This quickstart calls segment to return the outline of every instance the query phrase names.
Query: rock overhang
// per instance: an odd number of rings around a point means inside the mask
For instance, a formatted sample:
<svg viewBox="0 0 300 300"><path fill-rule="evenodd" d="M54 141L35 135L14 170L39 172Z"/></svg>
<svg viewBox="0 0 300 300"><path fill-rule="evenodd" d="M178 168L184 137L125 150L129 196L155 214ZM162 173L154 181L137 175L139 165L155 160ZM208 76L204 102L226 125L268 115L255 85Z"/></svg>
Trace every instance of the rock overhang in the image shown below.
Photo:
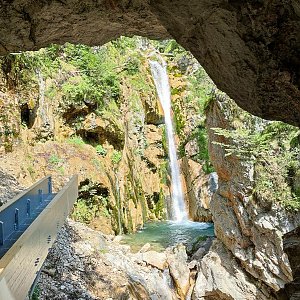
<svg viewBox="0 0 300 300"><path fill-rule="evenodd" d="M0 4L0 54L18 51L35 50L53 43L62 44L66 42L79 43L90 45L101 45L122 35L139 35L157 39L174 38L184 47L192 52L220 89L227 93L242 108L253 114L267 119L283 121L298 126L300 122L300 8L298 1L292 0L283 2L279 0L270 1L266 0L248 2L240 0L192 0L188 1L180 0L124 0L120 1L112 0L93 1L63 0L32 1L28 0L5 1Z"/></svg>

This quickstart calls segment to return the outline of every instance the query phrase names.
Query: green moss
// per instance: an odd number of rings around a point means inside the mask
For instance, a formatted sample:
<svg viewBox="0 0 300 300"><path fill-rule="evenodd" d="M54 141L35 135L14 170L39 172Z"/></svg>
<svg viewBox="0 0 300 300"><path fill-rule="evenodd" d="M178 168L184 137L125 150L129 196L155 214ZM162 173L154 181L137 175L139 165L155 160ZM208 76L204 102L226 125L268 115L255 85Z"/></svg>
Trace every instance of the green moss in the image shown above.
<svg viewBox="0 0 300 300"><path fill-rule="evenodd" d="M154 211L155 215L158 219L166 219L165 210L165 196L163 191L161 187L159 195L159 199L157 203L156 202L155 207Z"/></svg>
<svg viewBox="0 0 300 300"><path fill-rule="evenodd" d="M208 140L207 131L205 127L203 127L199 126L195 131L196 139L199 150L196 156L197 158L200 162L204 162L203 167L203 171L207 174L208 174L214 171L214 169L211 163L208 150Z"/></svg>
<svg viewBox="0 0 300 300"><path fill-rule="evenodd" d="M166 185L168 185L169 182L168 181L169 174L168 169L168 161L164 161L164 162L160 164L159 169L161 184Z"/></svg>
<svg viewBox="0 0 300 300"><path fill-rule="evenodd" d="M76 136L73 136L67 140L68 143L74 145L81 147L84 145L85 145L85 143L82 138L83 137L78 136L74 135Z"/></svg>
<svg viewBox="0 0 300 300"><path fill-rule="evenodd" d="M175 124L175 132L182 138L184 135L185 121L185 117L183 113L181 111L180 103L175 102L172 103L173 113L173 120Z"/></svg>
<svg viewBox="0 0 300 300"><path fill-rule="evenodd" d="M111 159L112 163L116 165L121 161L122 157L122 153L120 151L114 150L112 154Z"/></svg>
<svg viewBox="0 0 300 300"><path fill-rule="evenodd" d="M126 209L127 217L127 232L125 233L129 233L129 234L133 232L133 223L131 213L129 209Z"/></svg>
<svg viewBox="0 0 300 300"><path fill-rule="evenodd" d="M100 145L98 145L95 147L97 154L103 157L105 157L107 155L107 151L103 146L99 144Z"/></svg>
<svg viewBox="0 0 300 300"><path fill-rule="evenodd" d="M167 138L166 126L164 125L163 124L162 131L162 146L165 153L166 154L168 153L168 149Z"/></svg>

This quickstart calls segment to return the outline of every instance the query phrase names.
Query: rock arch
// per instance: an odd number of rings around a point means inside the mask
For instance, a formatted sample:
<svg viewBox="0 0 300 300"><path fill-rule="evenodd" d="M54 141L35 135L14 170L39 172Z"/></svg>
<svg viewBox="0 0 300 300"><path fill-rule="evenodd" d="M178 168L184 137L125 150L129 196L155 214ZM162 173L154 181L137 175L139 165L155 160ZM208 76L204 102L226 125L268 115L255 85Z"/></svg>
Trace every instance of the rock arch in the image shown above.
<svg viewBox="0 0 300 300"><path fill-rule="evenodd" d="M159 39L173 37L196 57L219 87L235 100L242 108L256 115L269 119L277 119L296 125L300 125L300 6L298 0L257 0L253 1L235 0L85 0L43 0L39 1L25 0L11 0L0 2L0 54L17 51L34 50L55 43L61 44L65 42L82 43L90 45L100 45L121 35L140 35Z"/></svg>

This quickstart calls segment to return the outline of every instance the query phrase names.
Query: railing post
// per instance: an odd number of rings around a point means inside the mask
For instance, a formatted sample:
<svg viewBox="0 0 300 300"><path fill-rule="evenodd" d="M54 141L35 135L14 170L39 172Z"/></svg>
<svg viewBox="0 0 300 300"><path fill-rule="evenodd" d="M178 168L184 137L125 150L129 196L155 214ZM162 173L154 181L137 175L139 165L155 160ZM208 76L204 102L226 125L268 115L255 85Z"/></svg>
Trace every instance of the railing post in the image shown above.
<svg viewBox="0 0 300 300"><path fill-rule="evenodd" d="M27 217L30 217L31 215L31 200L29 199L27 199Z"/></svg>
<svg viewBox="0 0 300 300"><path fill-rule="evenodd" d="M43 193L42 195L43 191L40 189L38 190L39 202L42 203L43 201Z"/></svg>
<svg viewBox="0 0 300 300"><path fill-rule="evenodd" d="M19 210L17 207L15 210L15 220L14 229L17 230L19 229Z"/></svg>
<svg viewBox="0 0 300 300"><path fill-rule="evenodd" d="M48 179L48 193L51 194L52 194L52 179L50 176Z"/></svg>
<svg viewBox="0 0 300 300"><path fill-rule="evenodd" d="M4 224L1 220L0 223L0 245L4 245Z"/></svg>

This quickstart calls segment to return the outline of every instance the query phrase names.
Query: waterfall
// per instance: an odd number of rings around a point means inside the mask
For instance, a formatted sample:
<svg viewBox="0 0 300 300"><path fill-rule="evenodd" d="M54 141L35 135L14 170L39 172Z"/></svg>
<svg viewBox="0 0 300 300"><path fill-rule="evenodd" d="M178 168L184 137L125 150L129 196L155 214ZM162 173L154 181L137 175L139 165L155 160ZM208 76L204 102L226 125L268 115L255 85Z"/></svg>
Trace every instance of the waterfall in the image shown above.
<svg viewBox="0 0 300 300"><path fill-rule="evenodd" d="M151 70L152 74L160 101L164 112L168 143L168 148L170 164L171 172L171 219L177 221L183 221L188 219L184 199L180 177L180 173L177 158L173 127L171 113L171 96L168 75L167 76L166 64L161 65L156 61L150 61Z"/></svg>

